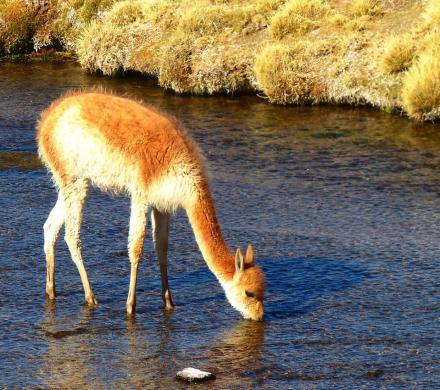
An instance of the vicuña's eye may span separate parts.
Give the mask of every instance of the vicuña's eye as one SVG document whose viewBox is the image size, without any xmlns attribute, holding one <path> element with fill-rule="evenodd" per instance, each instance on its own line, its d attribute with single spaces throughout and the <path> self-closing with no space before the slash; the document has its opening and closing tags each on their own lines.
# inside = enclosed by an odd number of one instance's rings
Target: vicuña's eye
<svg viewBox="0 0 440 390">
<path fill-rule="evenodd" d="M 245 294 L 248 295 L 246 296 L 251 298 L 255 297 L 255 293 L 254 292 L 246 291 L 245 290 Z"/>
</svg>

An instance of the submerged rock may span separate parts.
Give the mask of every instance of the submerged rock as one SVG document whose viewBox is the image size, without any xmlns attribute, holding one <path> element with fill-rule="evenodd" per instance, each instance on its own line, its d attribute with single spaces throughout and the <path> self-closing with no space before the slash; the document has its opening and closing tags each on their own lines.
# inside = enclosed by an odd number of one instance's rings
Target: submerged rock
<svg viewBox="0 0 440 390">
<path fill-rule="evenodd" d="M 383 371 L 381 369 L 377 369 L 375 370 L 369 371 L 367 372 L 367 376 L 371 378 L 377 378 L 383 374 Z"/>
<path fill-rule="evenodd" d="M 176 374 L 176 378 L 179 380 L 191 383 L 202 382 L 204 381 L 216 379 L 215 375 L 209 372 L 204 371 L 190 367 L 189 367 L 180 371 Z"/>
</svg>

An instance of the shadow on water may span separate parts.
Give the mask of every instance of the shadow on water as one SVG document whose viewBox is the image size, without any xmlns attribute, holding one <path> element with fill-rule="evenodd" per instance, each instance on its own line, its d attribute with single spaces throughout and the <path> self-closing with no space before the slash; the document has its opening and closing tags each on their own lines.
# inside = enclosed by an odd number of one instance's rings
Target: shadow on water
<svg viewBox="0 0 440 390">
<path fill-rule="evenodd" d="M 284 319 L 297 316 L 314 311 L 317 307 L 317 300 L 321 297 L 360 286 L 364 281 L 371 277 L 367 269 L 354 261 L 342 261 L 323 258 L 272 258 L 263 260 L 263 268 L 266 275 L 268 296 L 266 300 L 265 317 L 267 321 L 274 319 Z"/>
<path fill-rule="evenodd" d="M 28 170 L 32 170 L 42 168 L 43 166 L 37 155 L 27 152 L 6 152 L 0 151 L 0 170 L 7 169 Z"/>
</svg>

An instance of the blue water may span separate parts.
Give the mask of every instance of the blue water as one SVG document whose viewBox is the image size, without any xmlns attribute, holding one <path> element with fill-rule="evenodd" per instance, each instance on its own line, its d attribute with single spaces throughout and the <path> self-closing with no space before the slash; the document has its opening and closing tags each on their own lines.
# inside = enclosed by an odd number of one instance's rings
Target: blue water
<svg viewBox="0 0 440 390">
<path fill-rule="evenodd" d="M 217 379 L 202 386 L 223 389 L 260 388 L 302 388 L 309 389 L 352 388 L 440 389 L 440 265 L 440 125 L 421 125 L 373 110 L 326 107 L 282 108 L 253 97 L 198 97 L 173 95 L 155 86 L 155 81 L 134 77 L 109 79 L 85 74 L 77 65 L 69 64 L 1 64 L 0 72 L 0 388 L 186 388 L 175 380 L 176 371 L 191 366 L 216 373 Z M 182 120 L 207 157 L 214 197 L 224 234 L 231 247 L 254 245 L 257 262 L 263 267 L 267 278 L 266 317 L 262 324 L 243 320 L 227 302 L 221 288 L 204 263 L 184 213 L 178 211 L 173 218 L 170 236 L 169 275 L 176 308 L 171 314 L 162 309 L 159 271 L 148 231 L 138 284 L 137 313 L 134 320 L 127 319 L 125 306 L 129 277 L 129 264 L 126 252 L 130 200 L 92 191 L 87 202 L 82 232 L 85 262 L 99 305 L 95 310 L 84 306 L 80 278 L 61 238 L 57 248 L 56 271 L 58 297 L 55 304 L 46 301 L 42 226 L 57 197 L 49 176 L 36 157 L 35 126 L 39 113 L 54 99 L 71 88 L 100 86 L 154 103 Z"/>
</svg>

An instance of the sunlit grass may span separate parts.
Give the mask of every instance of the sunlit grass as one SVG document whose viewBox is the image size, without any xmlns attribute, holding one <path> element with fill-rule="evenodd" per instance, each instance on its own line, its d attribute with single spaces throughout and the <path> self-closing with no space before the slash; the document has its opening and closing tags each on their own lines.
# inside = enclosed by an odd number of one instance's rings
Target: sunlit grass
<svg viewBox="0 0 440 390">
<path fill-rule="evenodd" d="M 185 10 L 185 11 L 182 15 L 179 27 L 183 32 L 188 34 L 192 33 L 196 33 L 200 35 L 211 35 L 221 33 L 225 31 L 234 31 L 238 32 L 242 31 L 244 27 L 252 21 L 252 7 L 232 7 L 227 4 L 222 4 L 218 5 L 211 5 L 202 7 L 195 5 Z"/>
<path fill-rule="evenodd" d="M 382 0 L 252 0 L 247 2 L 232 0 L 51 0 L 46 11 L 19 0 L 0 0 L 0 52 L 4 54 L 28 52 L 53 47 L 66 49 L 76 55 L 83 68 L 110 76 L 120 72 L 133 71 L 157 77 L 160 85 L 180 93 L 207 94 L 247 92 L 257 93 L 276 104 L 312 104 L 323 103 L 368 104 L 390 111 L 405 112 L 412 117 L 423 120 L 440 119 L 438 102 L 435 93 L 429 84 L 435 85 L 436 53 L 432 46 L 440 29 L 440 2 L 433 0 L 398 0 L 393 2 Z"/>
<path fill-rule="evenodd" d="M 384 51 L 380 65 L 381 69 L 386 73 L 397 73 L 408 69 L 412 62 L 416 53 L 416 43 L 410 35 L 405 34 L 403 35 L 393 37 L 385 46 Z"/>
<path fill-rule="evenodd" d="M 429 0 L 425 8 L 425 12 L 422 15 L 427 26 L 439 28 L 440 26 L 440 2 L 437 0 Z"/>
<path fill-rule="evenodd" d="M 350 2 L 349 9 L 352 14 L 356 16 L 369 15 L 375 15 L 380 14 L 383 10 L 383 6 L 381 0 L 355 0 Z"/>
<path fill-rule="evenodd" d="M 34 9 L 31 7 L 27 7 L 23 1 L 19 0 L 2 0 L 0 3 L 0 51 L 7 53 L 27 52 L 31 46 L 31 39 L 35 28 L 33 19 L 34 13 Z"/>
<path fill-rule="evenodd" d="M 437 34 L 436 39 L 432 41 L 428 48 L 421 54 L 406 74 L 404 78 L 402 92 L 403 100 L 405 109 L 410 116 L 420 120 L 433 120 L 438 119 L 440 112 L 440 34 Z"/>
<path fill-rule="evenodd" d="M 282 104 L 292 104 L 317 103 L 328 100 L 326 94 L 325 79 L 322 78 L 319 69 L 319 63 L 318 58 L 325 50 L 325 42 L 305 40 L 299 40 L 293 45 L 279 44 L 266 46 L 258 56 L 255 65 L 255 71 L 258 83 L 261 89 L 271 102 Z"/>
<path fill-rule="evenodd" d="M 330 13 L 331 9 L 327 2 L 322 0 L 289 0 L 286 4 L 278 13 L 276 13 L 271 21 L 269 30 L 272 37 L 279 39 L 289 34 L 302 34 L 319 27 L 323 23 L 326 16 Z"/>
</svg>

